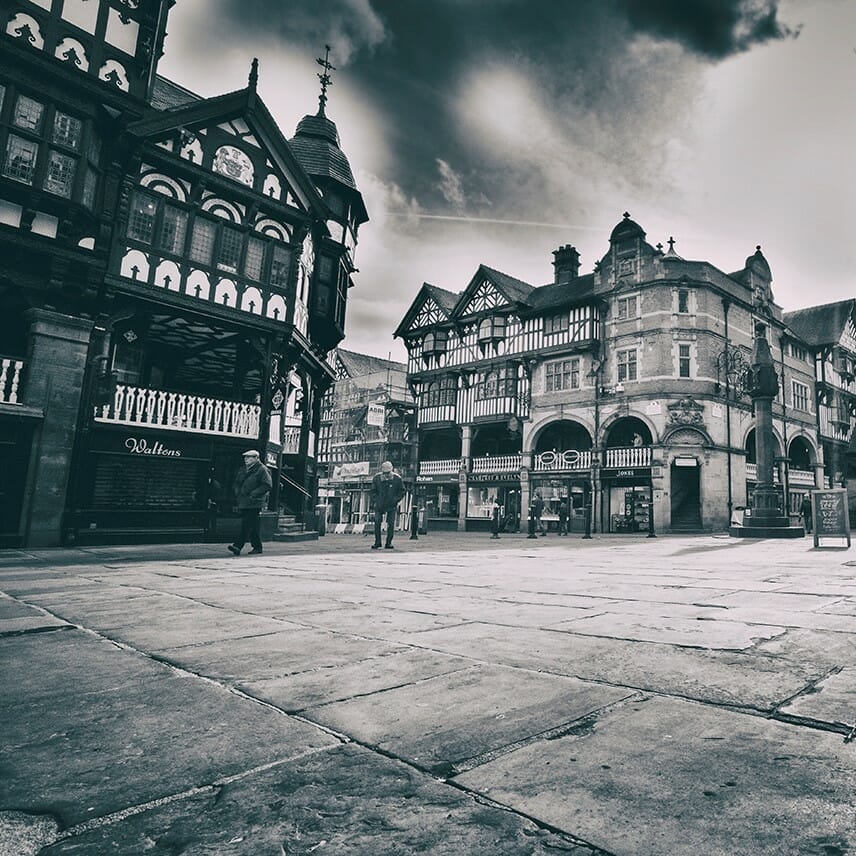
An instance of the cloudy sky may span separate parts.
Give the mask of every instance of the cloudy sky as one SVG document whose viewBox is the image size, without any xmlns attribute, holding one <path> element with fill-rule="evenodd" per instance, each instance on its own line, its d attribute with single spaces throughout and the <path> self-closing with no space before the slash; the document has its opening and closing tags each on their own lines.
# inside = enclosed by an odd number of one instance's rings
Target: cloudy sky
<svg viewBox="0 0 856 856">
<path fill-rule="evenodd" d="M 423 282 L 460 292 L 482 262 L 538 286 L 552 280 L 552 249 L 570 242 L 582 253 L 582 272 L 588 272 L 608 248 L 608 235 L 626 209 L 645 230 L 652 245 L 675 236 L 677 253 L 733 272 L 760 243 L 772 269 L 774 296 L 785 311 L 851 297 L 856 291 L 856 2 L 849 0 L 287 0 L 179 0 L 171 11 L 162 74 L 205 97 L 244 87 L 252 56 L 260 58 L 260 93 L 288 137 L 302 116 L 317 111 L 319 57 L 328 43 L 335 67 L 326 114 L 335 121 L 371 218 L 360 232 L 357 287 L 350 294 L 345 348 L 401 360 L 405 349 L 391 335 Z"/>
</svg>

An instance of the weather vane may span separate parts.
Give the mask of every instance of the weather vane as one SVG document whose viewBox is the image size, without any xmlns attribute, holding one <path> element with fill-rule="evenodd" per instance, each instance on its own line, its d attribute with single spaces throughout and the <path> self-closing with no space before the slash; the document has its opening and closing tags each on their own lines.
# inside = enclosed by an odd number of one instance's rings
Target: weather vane
<svg viewBox="0 0 856 856">
<path fill-rule="evenodd" d="M 332 83 L 332 79 L 329 72 L 337 69 L 329 62 L 330 45 L 325 45 L 325 59 L 317 58 L 316 62 L 324 68 L 324 73 L 318 73 L 317 76 L 321 83 L 321 93 L 319 97 L 319 112 L 323 115 L 327 98 L 327 89 Z"/>
</svg>

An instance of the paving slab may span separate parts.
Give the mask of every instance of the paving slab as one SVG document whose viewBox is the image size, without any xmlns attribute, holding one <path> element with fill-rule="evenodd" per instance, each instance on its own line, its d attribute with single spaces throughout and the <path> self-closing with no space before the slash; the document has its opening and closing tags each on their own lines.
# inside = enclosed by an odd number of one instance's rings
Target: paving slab
<svg viewBox="0 0 856 856">
<path fill-rule="evenodd" d="M 338 744 L 334 738 L 305 723 L 206 682 L 184 676 L 169 667 L 79 631 L 0 638 L 0 721 L 4 721 L 0 754 L 0 810 L 13 809 L 55 817 L 62 828 L 233 775 L 267 762 Z"/>
<path fill-rule="evenodd" d="M 784 659 L 772 653 L 702 650 L 660 643 L 646 643 L 544 630 L 521 628 L 510 634 L 507 629 L 483 622 L 442 630 L 430 631 L 412 636 L 412 643 L 431 649 L 515 667 L 535 669 L 628 687 L 722 704 L 750 707 L 770 711 L 827 673 L 828 665 Z"/>
<path fill-rule="evenodd" d="M 288 712 L 300 712 L 307 708 L 403 686 L 470 667 L 473 661 L 464 658 L 415 649 L 402 648 L 338 666 L 320 667 L 283 677 L 257 680 L 245 679 L 238 681 L 239 688 Z"/>
<path fill-rule="evenodd" d="M 409 610 L 384 604 L 354 605 L 343 608 L 327 609 L 309 614 L 289 615 L 294 619 L 315 627 L 334 629 L 342 632 L 382 638 L 392 637 L 397 638 L 405 637 L 410 633 L 462 623 L 461 617 Z"/>
<path fill-rule="evenodd" d="M 853 800 L 856 778 L 853 748 L 836 735 L 807 730 L 757 717 L 674 700 L 652 699 L 647 702 L 624 706 L 598 720 L 587 735 L 537 742 L 455 777 L 458 783 L 581 838 L 617 856 L 700 856 L 779 856 L 786 854 L 847 854 L 856 844 L 856 817 Z"/>
<path fill-rule="evenodd" d="M 206 643 L 152 649 L 160 656 L 171 663 L 201 675 L 233 684 L 239 680 L 247 681 L 270 679 L 320 669 L 329 669 L 404 649 L 400 644 L 359 638 L 329 631 L 303 628 L 295 625 L 285 631 L 220 640 Z"/>
<path fill-rule="evenodd" d="M 803 694 L 781 708 L 782 713 L 811 719 L 824 722 L 842 724 L 849 728 L 856 728 L 856 667 L 844 669 L 828 676 L 816 684 L 811 691 Z"/>
<path fill-rule="evenodd" d="M 306 757 L 131 816 L 115 823 L 80 833 L 44 849 L 39 856 L 98 856 L 153 853 L 217 854 L 221 856 L 303 856 L 325 854 L 340 856 L 415 856 L 419 854 L 448 854 L 452 856 L 591 856 L 592 851 L 555 832 L 539 829 L 534 823 L 499 808 L 481 804 L 471 796 L 401 764 L 352 745 Z"/>
<path fill-rule="evenodd" d="M 627 613 L 609 612 L 555 624 L 550 628 L 580 634 L 654 642 L 666 642 L 671 644 L 709 649 L 734 650 L 744 650 L 753 646 L 759 641 L 775 637 L 783 631 L 781 626 L 742 623 L 734 620 L 706 618 L 690 619 L 664 616 L 645 618 Z"/>
<path fill-rule="evenodd" d="M 441 771 L 454 765 L 550 730 L 565 726 L 597 709 L 630 696 L 629 691 L 568 678 L 494 666 L 479 665 L 390 690 L 306 710 L 305 717 L 428 769 Z"/>
</svg>

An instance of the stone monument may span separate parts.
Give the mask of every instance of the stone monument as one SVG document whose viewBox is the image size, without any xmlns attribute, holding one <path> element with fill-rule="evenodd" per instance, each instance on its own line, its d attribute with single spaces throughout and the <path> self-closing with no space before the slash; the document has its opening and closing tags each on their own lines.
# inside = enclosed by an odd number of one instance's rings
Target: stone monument
<svg viewBox="0 0 856 856">
<path fill-rule="evenodd" d="M 729 532 L 734 537 L 789 538 L 804 537 L 803 526 L 791 526 L 787 510 L 781 507 L 781 494 L 774 484 L 774 442 L 772 424 L 772 402 L 778 393 L 779 383 L 764 325 L 757 324 L 755 330 L 755 340 L 753 356 L 749 374 L 749 393 L 754 403 L 757 480 L 751 506 L 744 515 L 743 526 L 732 525 Z"/>
</svg>

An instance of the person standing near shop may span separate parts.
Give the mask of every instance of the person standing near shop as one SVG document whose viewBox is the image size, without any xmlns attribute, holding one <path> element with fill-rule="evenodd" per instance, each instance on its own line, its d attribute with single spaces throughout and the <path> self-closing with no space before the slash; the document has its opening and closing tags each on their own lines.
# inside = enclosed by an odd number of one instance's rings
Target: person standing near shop
<svg viewBox="0 0 856 856">
<path fill-rule="evenodd" d="M 382 463 L 380 472 L 376 473 L 372 481 L 371 494 L 374 510 L 374 531 L 375 539 L 371 549 L 378 549 L 382 546 L 381 542 L 382 522 L 385 517 L 387 524 L 386 541 L 384 547 L 392 550 L 396 516 L 399 503 L 406 493 L 401 476 L 394 471 L 393 465 L 389 460 Z"/>
<path fill-rule="evenodd" d="M 800 508 L 800 512 L 803 518 L 805 530 L 807 534 L 812 532 L 812 505 L 810 495 L 807 494 L 802 501 Z"/>
<path fill-rule="evenodd" d="M 237 508 L 241 516 L 241 524 L 239 536 L 232 544 L 227 545 L 227 549 L 236 556 L 240 554 L 244 545 L 249 542 L 252 547 L 250 555 L 263 553 L 260 531 L 260 513 L 266 502 L 272 486 L 271 478 L 266 466 L 260 460 L 259 453 L 255 450 L 249 450 L 243 453 L 244 466 L 235 476 L 233 488 Z"/>
<path fill-rule="evenodd" d="M 568 535 L 568 529 L 569 509 L 567 499 L 562 498 L 559 505 L 558 512 L 558 535 Z"/>
<path fill-rule="evenodd" d="M 534 515 L 535 531 L 543 537 L 546 533 L 542 523 L 542 518 L 544 503 L 540 490 L 536 489 L 532 503 L 532 507 Z"/>
<path fill-rule="evenodd" d="M 495 540 L 499 538 L 500 523 L 502 515 L 502 510 L 497 496 L 493 500 L 491 508 L 491 529 L 492 533 L 491 538 Z"/>
</svg>

